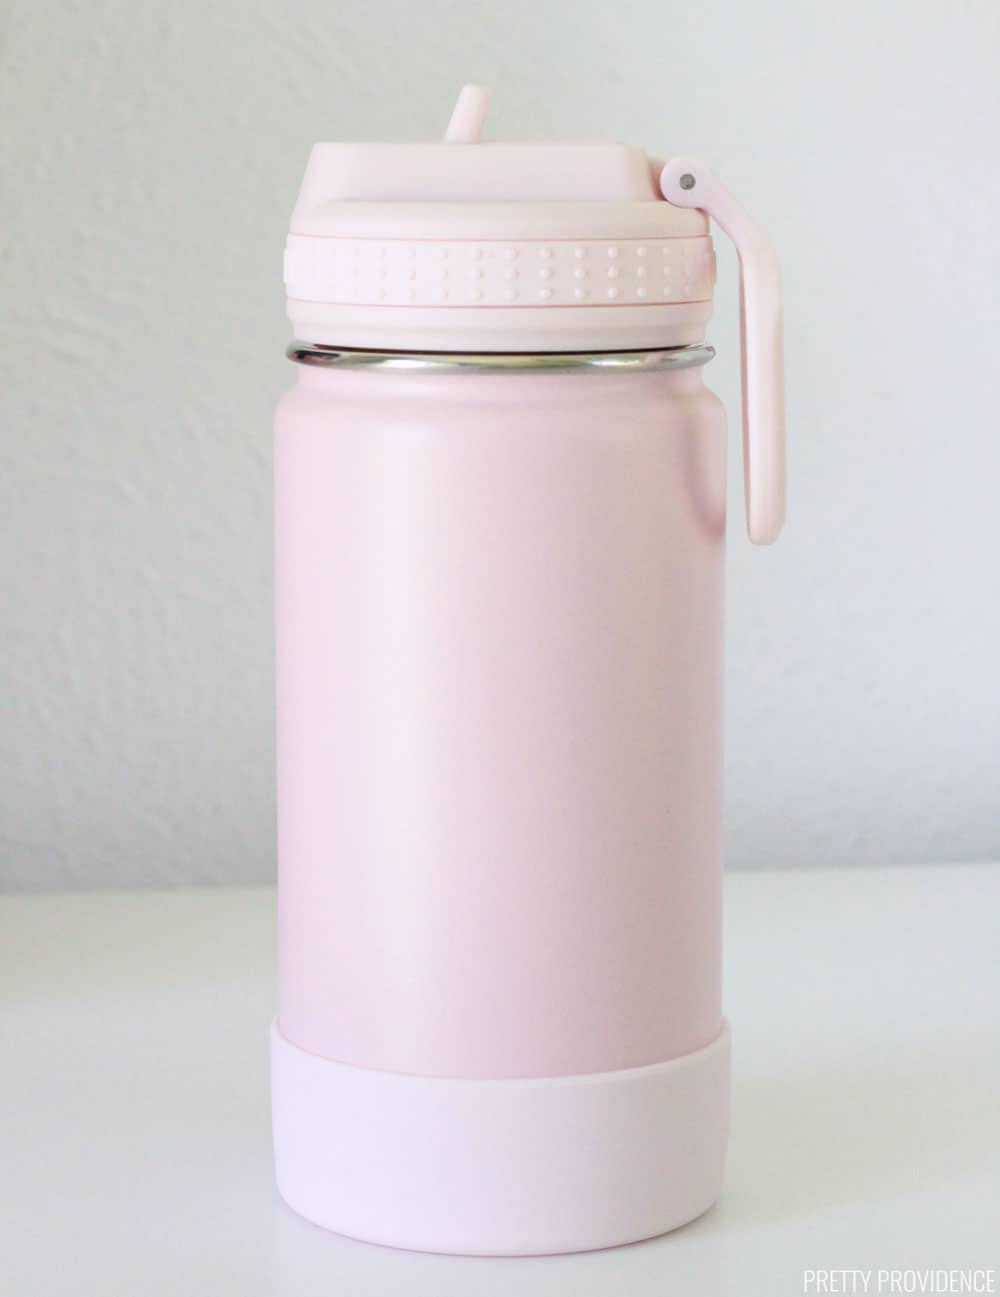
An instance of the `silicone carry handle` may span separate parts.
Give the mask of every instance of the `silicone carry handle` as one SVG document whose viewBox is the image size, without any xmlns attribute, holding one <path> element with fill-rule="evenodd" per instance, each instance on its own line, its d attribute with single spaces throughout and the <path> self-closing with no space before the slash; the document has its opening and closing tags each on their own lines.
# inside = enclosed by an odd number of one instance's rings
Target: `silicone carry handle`
<svg viewBox="0 0 1000 1297">
<path fill-rule="evenodd" d="M 665 199 L 676 206 L 702 209 L 721 226 L 736 248 L 740 266 L 740 299 L 744 466 L 748 534 L 753 544 L 769 544 L 778 538 L 786 515 L 786 480 L 781 282 L 776 256 L 765 233 L 700 160 L 683 156 L 669 160 L 660 172 L 660 188 Z"/>
</svg>

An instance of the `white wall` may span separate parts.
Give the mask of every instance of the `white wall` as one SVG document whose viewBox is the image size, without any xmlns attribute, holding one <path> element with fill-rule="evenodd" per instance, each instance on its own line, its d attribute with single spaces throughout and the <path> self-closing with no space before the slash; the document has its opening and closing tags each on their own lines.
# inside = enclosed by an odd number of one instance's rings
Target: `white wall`
<svg viewBox="0 0 1000 1297">
<path fill-rule="evenodd" d="M 313 139 L 437 135 L 463 80 L 494 85 L 493 135 L 616 136 L 661 152 L 701 152 L 770 229 L 785 264 L 791 472 L 789 528 L 776 550 L 752 551 L 745 538 L 734 453 L 729 636 L 729 862 L 739 866 L 1000 857 L 1000 548 L 998 391 L 1000 273 L 1000 10 L 994 0 L 786 3 L 388 0 L 366 6 L 325 0 L 177 0 L 171 5 L 67 0 L 9 10 L 0 79 L 4 315 L 0 329 L 3 694 L 0 883 L 23 888 L 267 879 L 273 874 L 269 470 L 270 407 L 288 380 L 280 269 L 284 225 Z M 711 382 L 737 413 L 734 257 L 723 247 Z"/>
</svg>

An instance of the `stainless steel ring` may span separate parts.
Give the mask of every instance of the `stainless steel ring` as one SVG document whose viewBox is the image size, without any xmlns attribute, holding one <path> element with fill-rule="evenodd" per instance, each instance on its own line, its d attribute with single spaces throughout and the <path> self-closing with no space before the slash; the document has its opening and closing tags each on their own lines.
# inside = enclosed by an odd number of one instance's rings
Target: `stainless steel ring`
<svg viewBox="0 0 1000 1297">
<path fill-rule="evenodd" d="M 408 371 L 496 373 L 530 371 L 556 373 L 584 370 L 623 373 L 686 369 L 703 365 L 714 357 L 714 347 L 702 344 L 654 350 L 607 352 L 553 353 L 522 354 L 512 353 L 436 353 L 398 352 L 352 349 L 295 341 L 286 350 L 287 357 L 296 363 L 313 366 Z"/>
</svg>

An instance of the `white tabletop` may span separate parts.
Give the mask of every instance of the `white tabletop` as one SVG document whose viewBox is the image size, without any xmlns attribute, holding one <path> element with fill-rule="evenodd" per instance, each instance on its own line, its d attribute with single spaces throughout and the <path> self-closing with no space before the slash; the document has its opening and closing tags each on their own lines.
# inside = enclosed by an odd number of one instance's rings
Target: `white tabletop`
<svg viewBox="0 0 1000 1297">
<path fill-rule="evenodd" d="M 724 1199 L 703 1219 L 663 1239 L 603 1253 L 527 1260 L 477 1260 L 397 1252 L 338 1238 L 300 1221 L 280 1203 L 272 1186 L 268 1121 L 267 1032 L 274 1000 L 273 892 L 259 889 L 0 898 L 0 1292 L 6 1297 L 272 1294 L 333 1297 L 545 1294 L 709 1297 L 716 1293 L 777 1297 L 804 1292 L 803 1270 L 999 1267 L 1000 1252 L 1000 866 L 944 866 L 913 869 L 742 873 L 727 877 L 726 1002 L 734 1033 L 735 1091 L 731 1152 Z"/>
</svg>

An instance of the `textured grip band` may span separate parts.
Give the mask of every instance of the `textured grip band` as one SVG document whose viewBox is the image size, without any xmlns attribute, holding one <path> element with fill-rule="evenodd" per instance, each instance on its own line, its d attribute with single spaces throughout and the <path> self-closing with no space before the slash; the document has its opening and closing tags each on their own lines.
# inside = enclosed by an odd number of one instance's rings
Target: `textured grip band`
<svg viewBox="0 0 1000 1297">
<path fill-rule="evenodd" d="M 523 242 L 356 239 L 290 235 L 285 253 L 285 281 L 288 297 L 302 301 L 391 306 L 464 307 L 614 306 L 710 301 L 715 281 L 715 259 L 710 237 L 658 239 Z"/>
</svg>

